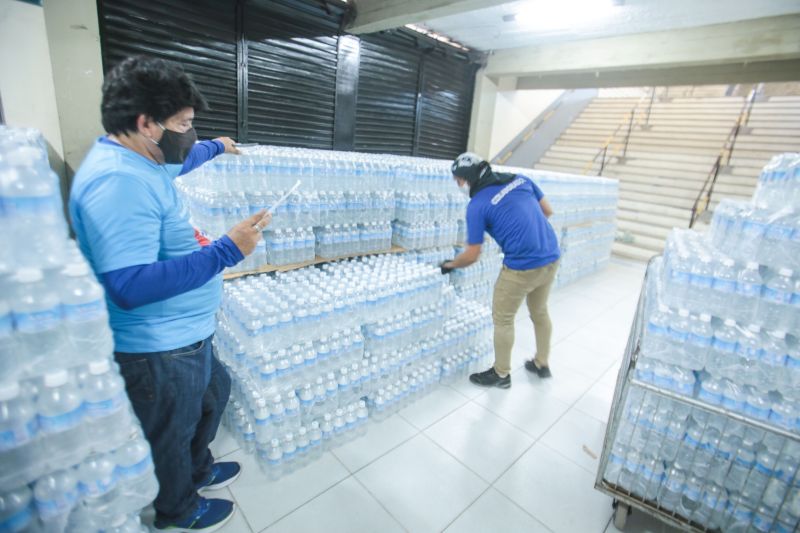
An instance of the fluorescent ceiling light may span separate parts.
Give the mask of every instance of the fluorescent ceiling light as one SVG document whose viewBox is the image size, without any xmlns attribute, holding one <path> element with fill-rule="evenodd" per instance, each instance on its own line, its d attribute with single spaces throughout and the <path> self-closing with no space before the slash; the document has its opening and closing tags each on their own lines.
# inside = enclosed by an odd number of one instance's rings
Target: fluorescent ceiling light
<svg viewBox="0 0 800 533">
<path fill-rule="evenodd" d="M 580 28 L 589 24 L 596 24 L 606 18 L 613 13 L 615 5 L 621 4 L 612 0 L 530 0 L 520 6 L 514 15 L 514 20 L 520 27 L 533 31 L 537 30 L 542 31 Z"/>
</svg>

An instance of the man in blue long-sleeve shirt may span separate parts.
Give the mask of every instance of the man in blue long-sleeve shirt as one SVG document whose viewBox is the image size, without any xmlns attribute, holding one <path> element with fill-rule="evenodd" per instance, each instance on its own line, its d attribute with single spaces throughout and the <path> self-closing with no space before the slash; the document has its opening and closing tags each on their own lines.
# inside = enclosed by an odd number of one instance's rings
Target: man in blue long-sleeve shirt
<svg viewBox="0 0 800 533">
<path fill-rule="evenodd" d="M 239 476 L 240 466 L 232 461 L 215 463 L 207 445 L 214 439 L 230 390 L 230 377 L 212 354 L 211 340 L 215 327 L 215 314 L 221 302 L 222 270 L 237 263 L 253 250 L 270 218 L 262 212 L 240 223 L 216 241 L 201 246 L 172 180 L 224 152 L 236 152 L 232 140 L 225 138 L 197 143 L 192 124 L 194 112 L 208 109 L 204 98 L 181 68 L 165 61 L 138 57 L 125 60 L 108 73 L 103 89 L 102 120 L 108 135 L 99 139 L 83 162 L 73 181 L 69 205 L 71 219 L 81 249 L 104 286 L 115 343 L 115 357 L 126 383 L 126 390 L 151 446 L 160 489 L 154 504 L 156 511 L 156 528 L 211 531 L 225 523 L 233 514 L 232 501 L 202 498 L 198 492 L 226 486 Z"/>
</svg>

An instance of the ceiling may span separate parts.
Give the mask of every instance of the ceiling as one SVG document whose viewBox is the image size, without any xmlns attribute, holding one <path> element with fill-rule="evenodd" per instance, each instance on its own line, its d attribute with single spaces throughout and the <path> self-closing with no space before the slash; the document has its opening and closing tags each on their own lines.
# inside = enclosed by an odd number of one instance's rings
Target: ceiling
<svg viewBox="0 0 800 533">
<path fill-rule="evenodd" d="M 521 0 L 497 6 L 430 20 L 420 25 L 432 31 L 448 37 L 473 49 L 487 51 L 575 40 L 696 27 L 800 12 L 800 0 Z"/>
</svg>

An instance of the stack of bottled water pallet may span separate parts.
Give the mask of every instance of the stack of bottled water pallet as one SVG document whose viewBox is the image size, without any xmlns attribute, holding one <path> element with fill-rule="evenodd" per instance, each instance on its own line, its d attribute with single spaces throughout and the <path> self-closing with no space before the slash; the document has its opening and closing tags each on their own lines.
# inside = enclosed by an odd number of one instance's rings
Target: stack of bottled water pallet
<svg viewBox="0 0 800 533">
<path fill-rule="evenodd" d="M 368 419 L 379 420 L 427 392 L 438 383 L 488 363 L 491 353 L 491 322 L 488 307 L 458 298 L 436 268 L 397 256 L 383 255 L 333 262 L 283 273 L 260 274 L 227 282 L 214 347 L 233 378 L 233 393 L 224 421 L 246 451 L 256 453 L 261 467 L 270 478 L 277 479 L 321 455 L 325 451 L 365 433 Z"/>
<path fill-rule="evenodd" d="M 598 485 L 628 502 L 698 530 L 795 532 L 800 525 L 800 479 L 796 473 L 800 464 L 800 278 L 796 274 L 800 254 L 800 156 L 784 153 L 766 166 L 752 202 L 722 201 L 716 210 L 708 236 L 676 229 L 668 239 L 664 257 L 654 260 L 648 268 L 648 281 L 637 318 L 641 331 L 628 346 L 636 351 L 634 368 L 624 377 L 615 402 L 621 406 L 609 428 Z"/>
<path fill-rule="evenodd" d="M 0 212 L 3 259 L 0 263 L 0 483 L 0 531 L 142 532 L 138 513 L 154 499 L 158 489 L 149 447 L 129 403 L 122 379 L 112 358 L 113 344 L 103 292 L 74 242 L 68 239 L 57 176 L 49 169 L 42 135 L 33 130 L 0 128 Z"/>
<path fill-rule="evenodd" d="M 452 247 L 466 242 L 465 207 L 469 200 L 455 189 L 449 161 L 397 156 L 265 146 L 247 149 L 241 156 L 223 155 L 176 181 L 196 226 L 213 238 L 219 236 L 247 216 L 273 205 L 299 180 L 302 184 L 276 211 L 261 243 L 253 254 L 229 272 L 253 272 L 266 265 L 280 266 L 390 250 L 393 245 L 411 251 L 422 257 L 448 257 Z M 520 173 L 533 179 L 547 195 L 556 210 L 552 219 L 563 253 L 556 284 L 563 285 L 603 267 L 609 259 L 614 230 L 614 221 L 618 191 L 616 180 L 568 175 L 528 169 L 497 167 L 498 171 Z M 488 281 L 472 275 L 473 282 L 462 293 L 483 296 Z M 489 245 L 483 251 L 489 266 L 499 265 L 498 250 Z"/>
<path fill-rule="evenodd" d="M 384 155 L 268 146 L 250 148 L 241 156 L 223 155 L 176 181 L 183 195 L 195 225 L 212 237 L 218 237 L 239 221 L 261 209 L 269 209 L 300 180 L 300 185 L 274 213 L 272 222 L 264 234 L 264 240 L 250 257 L 231 271 L 254 271 L 266 265 L 279 266 L 312 261 L 317 257 L 324 259 L 386 251 L 394 245 L 410 249 L 455 245 L 458 237 L 458 219 L 463 218 L 465 200 L 454 187 L 447 162 L 424 159 Z"/>
</svg>

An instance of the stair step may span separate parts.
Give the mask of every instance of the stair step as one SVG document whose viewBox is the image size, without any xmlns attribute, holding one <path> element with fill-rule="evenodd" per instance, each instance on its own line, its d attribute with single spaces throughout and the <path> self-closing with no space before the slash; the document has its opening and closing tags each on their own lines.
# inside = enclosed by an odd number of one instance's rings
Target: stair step
<svg viewBox="0 0 800 533">
<path fill-rule="evenodd" d="M 635 201 L 620 199 L 618 203 L 618 211 L 643 212 L 650 214 L 673 218 L 674 219 L 680 219 L 684 217 L 688 217 L 691 207 L 681 208 L 667 206 L 658 203 L 658 197 L 651 196 L 650 201 Z"/>
<path fill-rule="evenodd" d="M 625 209 L 618 209 L 617 216 L 618 220 L 625 220 L 641 224 L 646 224 L 651 226 L 669 229 L 676 227 L 688 227 L 690 216 L 690 212 L 688 209 L 683 217 L 673 217 L 658 215 L 650 213 L 637 211 L 633 211 Z"/>
<path fill-rule="evenodd" d="M 619 184 L 620 192 L 628 192 L 638 194 L 646 194 L 654 203 L 662 198 L 669 198 L 688 201 L 690 205 L 680 207 L 689 207 L 702 186 L 702 182 L 696 182 L 695 187 L 689 188 L 657 184 L 650 182 L 638 182 L 622 179 Z"/>
<path fill-rule="evenodd" d="M 645 190 L 636 190 L 628 188 L 626 189 L 620 188 L 619 197 L 622 200 L 637 202 L 657 202 L 658 204 L 681 209 L 691 209 L 694 202 L 694 196 L 680 197 L 676 197 L 658 193 L 651 189 Z"/>
<path fill-rule="evenodd" d="M 618 242 L 614 242 L 612 245 L 612 254 L 619 257 L 640 261 L 648 261 L 658 253 L 648 250 L 640 248 L 634 245 L 626 244 Z"/>
<path fill-rule="evenodd" d="M 665 239 L 672 229 L 646 224 L 642 224 L 631 220 L 617 219 L 617 226 L 618 230 L 629 232 L 632 234 L 649 236 L 655 238 Z"/>
<path fill-rule="evenodd" d="M 780 136 L 784 138 L 792 138 L 798 135 L 798 129 L 772 128 L 755 128 L 751 130 L 751 134 L 755 136 L 768 135 L 776 136 Z"/>
</svg>

